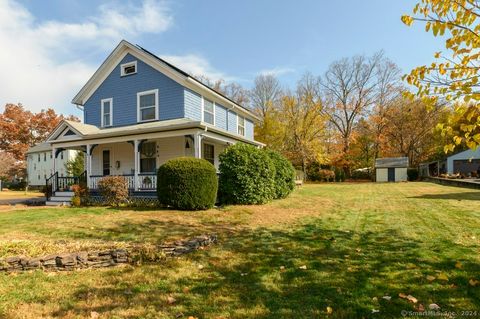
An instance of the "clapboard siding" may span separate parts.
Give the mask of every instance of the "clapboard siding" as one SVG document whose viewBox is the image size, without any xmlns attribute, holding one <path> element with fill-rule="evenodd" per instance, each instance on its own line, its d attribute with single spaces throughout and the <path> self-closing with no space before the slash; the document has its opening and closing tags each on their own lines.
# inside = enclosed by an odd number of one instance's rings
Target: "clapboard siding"
<svg viewBox="0 0 480 319">
<path fill-rule="evenodd" d="M 235 112 L 228 110 L 227 119 L 228 127 L 227 125 L 227 130 L 230 132 L 237 134 L 237 115 Z"/>
<path fill-rule="evenodd" d="M 85 123 L 100 126 L 101 122 L 100 118 L 101 116 L 100 101 L 107 98 L 113 98 L 113 126 L 131 125 L 137 123 L 137 93 L 148 90 L 159 89 L 159 120 L 166 120 L 184 117 L 184 89 L 181 85 L 129 54 L 128 53 L 88 100 L 84 106 Z M 120 64 L 137 60 L 137 73 L 132 75 L 124 76 L 120 76 Z"/>
<path fill-rule="evenodd" d="M 253 140 L 254 136 L 254 124 L 251 120 L 247 119 L 245 121 L 245 136 L 248 140 L 249 139 Z"/>
<path fill-rule="evenodd" d="M 221 105 L 217 104 L 215 104 L 215 126 L 222 129 L 227 130 L 227 109 Z"/>
<path fill-rule="evenodd" d="M 185 117 L 193 120 L 202 121 L 201 106 L 202 96 L 197 93 L 185 88 L 184 91 L 185 116 Z"/>
</svg>

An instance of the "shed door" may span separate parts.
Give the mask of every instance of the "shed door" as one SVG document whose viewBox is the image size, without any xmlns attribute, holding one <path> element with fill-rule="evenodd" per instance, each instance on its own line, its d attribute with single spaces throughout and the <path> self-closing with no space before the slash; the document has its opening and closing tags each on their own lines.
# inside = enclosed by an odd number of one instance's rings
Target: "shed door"
<svg viewBox="0 0 480 319">
<path fill-rule="evenodd" d="M 388 168 L 388 182 L 395 182 L 395 168 Z"/>
</svg>

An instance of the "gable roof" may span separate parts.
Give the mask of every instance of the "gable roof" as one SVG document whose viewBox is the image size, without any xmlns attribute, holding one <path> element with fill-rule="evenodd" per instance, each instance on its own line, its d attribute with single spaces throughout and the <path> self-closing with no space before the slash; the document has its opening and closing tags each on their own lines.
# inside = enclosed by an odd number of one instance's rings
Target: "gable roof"
<svg viewBox="0 0 480 319">
<path fill-rule="evenodd" d="M 408 167 L 408 157 L 397 157 L 393 158 L 379 158 L 375 160 L 375 167 L 378 168 L 403 168 Z"/>
<path fill-rule="evenodd" d="M 101 65 L 73 99 L 72 103 L 78 105 L 83 106 L 89 98 L 106 78 L 113 70 L 127 53 L 129 53 L 180 84 L 198 93 L 212 97 L 222 101 L 223 106 L 236 109 L 238 112 L 248 116 L 258 121 L 260 119 L 248 109 L 227 97 L 223 94 L 211 88 L 181 69 L 177 67 L 138 45 L 134 45 L 123 39 Z"/>
</svg>

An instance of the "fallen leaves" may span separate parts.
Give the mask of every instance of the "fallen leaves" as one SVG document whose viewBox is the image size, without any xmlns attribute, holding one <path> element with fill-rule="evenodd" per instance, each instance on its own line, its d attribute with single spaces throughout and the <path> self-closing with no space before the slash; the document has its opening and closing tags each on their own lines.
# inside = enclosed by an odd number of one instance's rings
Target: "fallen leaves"
<svg viewBox="0 0 480 319">
<path fill-rule="evenodd" d="M 431 275 L 427 275 L 426 278 L 427 280 L 431 282 L 435 280 L 436 278 L 436 277 Z"/>
<path fill-rule="evenodd" d="M 91 319 L 95 319 L 99 318 L 99 313 L 94 311 L 91 311 L 90 313 L 90 317 Z"/>
<path fill-rule="evenodd" d="M 170 296 L 168 296 L 167 299 L 167 303 L 170 304 L 170 305 L 175 303 L 176 301 L 176 299 L 174 297 Z"/>
<path fill-rule="evenodd" d="M 403 299 L 405 299 L 415 304 L 416 303 L 418 302 L 417 298 L 415 298 L 415 297 L 411 295 L 407 295 L 403 293 L 399 293 L 399 297 Z"/>
<path fill-rule="evenodd" d="M 392 300 L 391 299 L 391 296 L 386 295 L 382 297 L 384 299 L 388 301 Z"/>
<path fill-rule="evenodd" d="M 303 265 L 299 267 L 299 269 L 306 270 L 307 268 L 307 266 L 305 265 Z"/>
<path fill-rule="evenodd" d="M 333 313 L 333 308 L 329 306 L 327 306 L 326 309 L 327 314 L 329 315 Z"/>
<path fill-rule="evenodd" d="M 474 287 L 478 285 L 479 283 L 480 285 L 480 281 L 474 279 L 470 279 L 469 282 L 470 285 Z"/>
<path fill-rule="evenodd" d="M 439 310 L 440 308 L 440 306 L 434 303 L 433 303 L 429 305 L 429 309 L 432 310 Z"/>
<path fill-rule="evenodd" d="M 440 273 L 437 277 L 437 279 L 445 281 L 448 281 L 449 280 L 448 276 L 444 273 Z"/>
<path fill-rule="evenodd" d="M 460 269 L 464 268 L 463 267 L 462 263 L 458 261 L 457 261 L 455 265 L 455 268 Z"/>
</svg>

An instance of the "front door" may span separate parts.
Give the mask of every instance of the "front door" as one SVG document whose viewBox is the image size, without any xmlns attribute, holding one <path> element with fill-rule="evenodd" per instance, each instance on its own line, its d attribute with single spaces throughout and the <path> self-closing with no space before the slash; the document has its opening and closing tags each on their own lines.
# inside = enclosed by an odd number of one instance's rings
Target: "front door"
<svg viewBox="0 0 480 319">
<path fill-rule="evenodd" d="M 108 150 L 103 150 L 103 176 L 107 176 L 110 175 L 110 151 Z"/>
<path fill-rule="evenodd" d="M 388 168 L 388 182 L 395 182 L 395 168 Z"/>
</svg>

